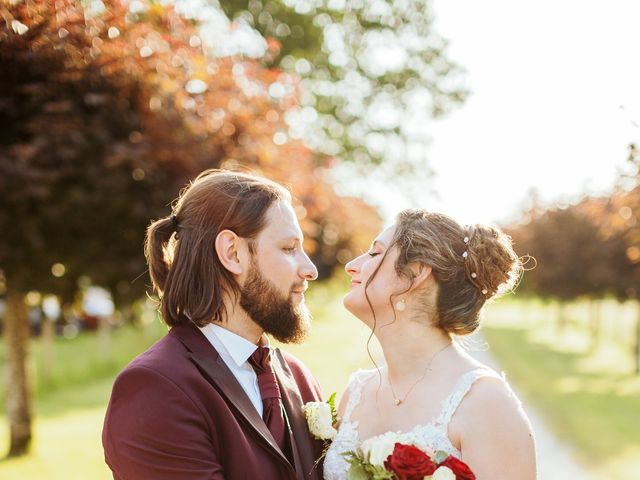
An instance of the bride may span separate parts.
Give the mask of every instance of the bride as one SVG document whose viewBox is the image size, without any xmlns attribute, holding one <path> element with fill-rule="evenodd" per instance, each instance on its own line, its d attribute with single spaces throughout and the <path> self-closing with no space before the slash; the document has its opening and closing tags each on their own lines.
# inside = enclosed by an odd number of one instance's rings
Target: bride
<svg viewBox="0 0 640 480">
<path fill-rule="evenodd" d="M 478 330 L 482 306 L 498 292 L 513 286 L 521 272 L 522 266 L 507 236 L 495 228 L 477 225 L 464 228 L 446 215 L 419 210 L 405 210 L 398 215 L 396 223 L 382 232 L 374 241 L 369 251 L 347 263 L 346 270 L 352 279 L 351 288 L 343 300 L 346 308 L 370 328 L 382 346 L 386 365 L 382 368 L 354 373 L 338 407 L 339 424 L 338 434 L 327 452 L 324 465 L 324 478 L 328 480 L 346 480 L 349 465 L 343 454 L 360 448 L 365 440 L 374 439 L 388 432 L 407 433 L 421 445 L 450 454 L 467 464 L 479 480 L 532 480 L 536 478 L 535 446 L 530 424 L 517 399 L 503 377 L 471 357 L 454 340 Z"/>
</svg>

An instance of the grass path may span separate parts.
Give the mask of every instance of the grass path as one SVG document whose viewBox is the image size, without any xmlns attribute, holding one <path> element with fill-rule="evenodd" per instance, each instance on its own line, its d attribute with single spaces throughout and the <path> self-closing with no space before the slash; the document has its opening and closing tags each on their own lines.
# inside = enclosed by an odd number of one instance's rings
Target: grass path
<svg viewBox="0 0 640 480">
<path fill-rule="evenodd" d="M 0 461 L 0 479 L 7 480 L 45 479 L 50 480 L 112 480 L 110 472 L 104 463 L 100 438 L 106 400 L 111 388 L 112 380 L 108 379 L 79 387 L 66 389 L 47 396 L 46 401 L 37 404 L 37 419 L 34 423 L 34 435 L 32 453 L 27 457 Z M 6 417 L 0 417 L 0 452 L 8 449 Z"/>
<path fill-rule="evenodd" d="M 619 336 L 627 322 L 622 316 L 624 310 L 613 308 L 603 314 L 614 335 L 602 340 L 597 348 L 591 348 L 589 335 L 583 321 L 571 321 L 565 332 L 559 333 L 552 315 L 542 307 L 520 302 L 506 302 L 493 306 L 487 314 L 488 321 L 482 333 L 491 347 L 491 351 L 525 400 L 533 406 L 560 443 L 571 446 L 580 461 L 590 469 L 595 479 L 610 480 L 640 478 L 640 377 L 633 374 L 633 365 L 627 342 Z"/>
</svg>

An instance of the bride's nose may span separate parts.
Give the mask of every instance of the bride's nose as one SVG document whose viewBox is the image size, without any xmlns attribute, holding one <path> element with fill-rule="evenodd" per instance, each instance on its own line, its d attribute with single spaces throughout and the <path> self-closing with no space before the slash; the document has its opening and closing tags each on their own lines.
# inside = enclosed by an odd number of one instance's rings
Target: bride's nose
<svg viewBox="0 0 640 480">
<path fill-rule="evenodd" d="M 345 270 L 348 275 L 352 276 L 358 273 L 357 265 L 357 257 L 349 262 L 345 265 Z"/>
</svg>

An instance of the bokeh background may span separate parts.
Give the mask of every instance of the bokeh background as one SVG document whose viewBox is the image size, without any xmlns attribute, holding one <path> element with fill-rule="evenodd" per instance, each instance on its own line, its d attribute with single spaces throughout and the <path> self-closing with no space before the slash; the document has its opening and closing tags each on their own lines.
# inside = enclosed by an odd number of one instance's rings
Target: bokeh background
<svg viewBox="0 0 640 480">
<path fill-rule="evenodd" d="M 308 343 L 290 348 L 313 369 L 327 393 L 342 391 L 352 370 L 370 367 L 366 329 L 340 307 L 348 283 L 342 265 L 368 247 L 373 236 L 403 207 L 423 207 L 448 213 L 463 223 L 496 223 L 512 236 L 518 254 L 536 258 L 517 290 L 486 307 L 483 330 L 465 343 L 471 351 L 504 371 L 531 414 L 540 445 L 540 479 L 640 479 L 640 155 L 638 151 L 640 112 L 640 68 L 636 61 L 640 7 L 617 1 L 602 5 L 544 0 L 531 5 L 505 1 L 437 0 L 261 0 L 239 1 L 0 0 L 0 354 L 5 378 L 0 393 L 0 479 L 109 479 L 99 438 L 113 378 L 128 362 L 167 332 L 157 313 L 142 250 L 145 227 L 154 219 L 168 215 L 178 192 L 201 170 L 214 167 L 255 171 L 285 184 L 293 192 L 307 250 L 321 273 L 307 295 L 315 326 Z"/>
</svg>

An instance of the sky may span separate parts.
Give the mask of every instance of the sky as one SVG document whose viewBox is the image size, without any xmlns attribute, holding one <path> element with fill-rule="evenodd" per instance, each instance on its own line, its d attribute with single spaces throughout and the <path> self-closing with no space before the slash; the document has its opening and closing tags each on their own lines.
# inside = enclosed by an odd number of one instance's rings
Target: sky
<svg viewBox="0 0 640 480">
<path fill-rule="evenodd" d="M 413 189 L 406 189 L 389 179 L 384 169 L 367 175 L 367 180 L 361 182 L 353 172 L 336 169 L 334 176 L 342 193 L 361 195 L 379 206 L 388 223 L 401 208 L 420 207 L 449 214 L 463 223 L 488 223 L 507 224 L 518 220 L 520 213 L 527 205 L 533 188 L 544 206 L 573 202 L 585 194 L 602 195 L 611 190 L 619 170 L 624 167 L 629 142 L 640 142 L 640 3 L 635 0 L 598 2 L 591 0 L 539 0 L 535 2 L 512 0 L 430 0 L 435 32 L 449 41 L 448 57 L 466 70 L 465 83 L 472 95 L 441 120 L 424 119 L 430 141 L 426 155 L 435 177 Z M 209 43 L 231 49 L 218 54 L 229 54 L 241 47 L 254 55 L 261 55 L 265 43 L 249 28 L 236 28 L 229 34 L 227 17 L 208 8 L 207 19 L 213 27 L 204 31 L 205 35 L 224 35 L 224 40 L 210 38 Z M 181 0 L 180 4 L 187 10 L 203 12 L 203 0 Z M 418 190 L 420 194 L 407 197 L 406 190 Z"/>
<path fill-rule="evenodd" d="M 612 0 L 607 2 L 565 0 L 528 2 L 508 0 L 436 0 L 431 3 L 437 32 L 449 41 L 449 58 L 467 69 L 466 84 L 472 93 L 468 100 L 441 120 L 433 123 L 430 132 L 429 162 L 436 174 L 433 185 L 438 197 L 426 193 L 411 202 L 390 188 L 383 195 L 383 215 L 388 218 L 401 208 L 417 206 L 447 213 L 464 223 L 506 223 L 517 219 L 531 189 L 535 187 L 544 203 L 571 202 L 583 193 L 604 194 L 612 187 L 618 171 L 625 164 L 628 143 L 640 139 L 640 2 Z"/>
</svg>

